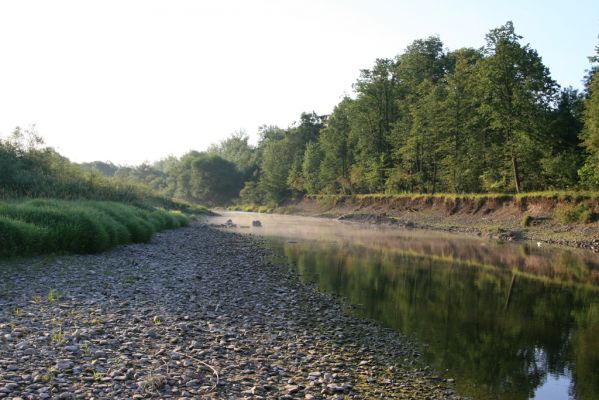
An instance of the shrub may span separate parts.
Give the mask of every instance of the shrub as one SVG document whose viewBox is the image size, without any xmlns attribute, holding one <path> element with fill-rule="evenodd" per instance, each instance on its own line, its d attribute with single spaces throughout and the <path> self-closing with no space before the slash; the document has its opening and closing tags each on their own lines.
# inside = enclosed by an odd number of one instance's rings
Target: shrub
<svg viewBox="0 0 599 400">
<path fill-rule="evenodd" d="M 562 223 L 566 224 L 577 223 L 589 223 L 593 221 L 595 217 L 595 214 L 590 204 L 586 202 L 575 205 L 569 206 L 557 209 L 555 213 L 556 218 Z"/>
<path fill-rule="evenodd" d="M 522 216 L 520 220 L 520 227 L 523 229 L 529 227 L 531 223 L 533 218 L 530 215 L 526 214 Z"/>
</svg>

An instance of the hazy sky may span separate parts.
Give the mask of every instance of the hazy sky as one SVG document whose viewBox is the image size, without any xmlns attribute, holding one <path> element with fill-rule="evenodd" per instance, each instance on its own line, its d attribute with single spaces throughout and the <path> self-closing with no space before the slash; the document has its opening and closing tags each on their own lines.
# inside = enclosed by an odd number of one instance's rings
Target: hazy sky
<svg viewBox="0 0 599 400">
<path fill-rule="evenodd" d="M 413 40 L 438 34 L 448 49 L 483 46 L 486 32 L 512 19 L 519 34 L 538 51 L 560 85 L 581 87 L 581 79 L 589 65 L 586 57 L 593 54 L 599 32 L 599 5 L 596 0 L 544 1 L 484 1 L 322 0 L 280 1 L 88 0 L 0 0 L 0 138 L 9 134 L 14 127 L 35 124 L 47 143 L 74 161 L 111 160 L 120 164 L 137 164 L 145 160 L 156 160 L 170 154 L 179 156 L 191 149 L 201 150 L 243 128 L 255 139 L 258 126 L 270 123 L 285 127 L 297 120 L 302 110 L 328 114 L 345 93 L 350 93 L 361 68 L 370 68 L 376 58 L 392 57 L 402 52 Z"/>
</svg>

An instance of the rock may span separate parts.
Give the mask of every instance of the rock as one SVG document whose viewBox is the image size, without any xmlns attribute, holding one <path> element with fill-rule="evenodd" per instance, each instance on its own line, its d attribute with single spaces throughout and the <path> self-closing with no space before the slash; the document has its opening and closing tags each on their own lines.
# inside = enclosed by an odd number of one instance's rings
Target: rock
<svg viewBox="0 0 599 400">
<path fill-rule="evenodd" d="M 12 392 L 18 388 L 19 388 L 19 385 L 16 383 L 8 383 L 1 389 L 0 390 L 1 391 L 8 393 Z"/>
<path fill-rule="evenodd" d="M 68 360 L 59 360 L 56 365 L 56 368 L 59 370 L 63 370 L 72 369 L 74 365 L 74 364 L 72 361 Z"/>
<path fill-rule="evenodd" d="M 65 346 L 65 350 L 72 353 L 77 353 L 79 351 L 79 347 L 74 345 L 69 345 L 71 346 Z"/>
<path fill-rule="evenodd" d="M 259 220 L 253 220 L 252 222 L 252 226 L 255 227 L 261 227 L 262 225 L 261 221 Z"/>
<path fill-rule="evenodd" d="M 298 392 L 299 390 L 299 386 L 295 385 L 288 385 L 285 387 L 285 391 L 289 394 L 294 394 Z"/>
<path fill-rule="evenodd" d="M 93 255 L 59 256 L 38 261 L 24 260 L 19 268 L 0 268 L 0 291 L 3 303 L 20 306 L 21 317 L 5 312 L 0 323 L 1 371 L 0 398 L 54 398 L 196 398 L 309 399 L 320 398 L 320 391 L 333 398 L 446 398 L 451 384 L 438 380 L 427 382 L 428 371 L 411 372 L 410 365 L 414 360 L 416 347 L 403 336 L 347 314 L 336 299 L 301 283 L 286 267 L 269 261 L 272 254 L 257 239 L 197 224 L 190 227 L 158 233 L 150 243 L 125 245 L 107 252 Z M 50 304 L 45 300 L 49 287 L 62 294 L 61 301 Z M 406 367 L 400 372 L 386 368 L 399 363 Z M 349 386 L 349 382 L 362 382 L 368 385 Z M 384 386 L 384 378 L 394 383 Z M 460 398 L 452 392 L 451 399 Z"/>
</svg>

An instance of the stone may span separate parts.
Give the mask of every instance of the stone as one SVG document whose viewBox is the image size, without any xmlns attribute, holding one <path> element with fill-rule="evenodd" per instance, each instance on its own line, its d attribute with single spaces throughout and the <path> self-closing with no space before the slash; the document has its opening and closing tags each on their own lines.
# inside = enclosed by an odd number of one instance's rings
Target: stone
<svg viewBox="0 0 599 400">
<path fill-rule="evenodd" d="M 57 362 L 56 367 L 59 370 L 63 370 L 72 369 L 74 365 L 74 364 L 72 361 L 68 360 L 61 360 Z"/>
</svg>

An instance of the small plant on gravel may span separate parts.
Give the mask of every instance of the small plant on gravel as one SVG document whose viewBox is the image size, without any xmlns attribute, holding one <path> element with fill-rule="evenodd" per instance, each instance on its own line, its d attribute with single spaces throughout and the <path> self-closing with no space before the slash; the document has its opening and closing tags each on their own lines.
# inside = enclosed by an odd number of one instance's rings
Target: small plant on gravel
<svg viewBox="0 0 599 400">
<path fill-rule="evenodd" d="M 52 343 L 56 345 L 60 345 L 66 342 L 65 334 L 64 333 L 61 326 L 52 334 L 51 341 Z"/>
<path fill-rule="evenodd" d="M 32 299 L 32 303 L 37 304 L 41 304 L 42 302 L 43 301 L 41 296 L 39 295 L 34 295 Z"/>
<path fill-rule="evenodd" d="M 155 374 L 152 371 L 142 382 L 141 389 L 148 391 L 154 391 L 158 390 L 167 382 L 167 378 L 163 375 L 159 374 Z"/>
<path fill-rule="evenodd" d="M 18 317 L 22 315 L 22 309 L 18 307 L 16 307 L 14 314 Z"/>
<path fill-rule="evenodd" d="M 47 297 L 48 301 L 52 304 L 60 298 L 59 293 L 54 291 L 54 289 L 51 289 Z"/>
<path fill-rule="evenodd" d="M 154 325 L 159 326 L 161 325 L 161 321 L 159 317 L 154 315 L 153 320 Z"/>
<path fill-rule="evenodd" d="M 48 370 L 47 373 L 43 374 L 40 378 L 41 382 L 46 383 L 52 382 L 54 378 L 54 374 L 52 370 Z"/>
<path fill-rule="evenodd" d="M 103 378 L 104 375 L 105 374 L 97 371 L 93 371 L 92 376 L 93 380 L 97 382 L 102 380 L 101 379 Z"/>
</svg>

